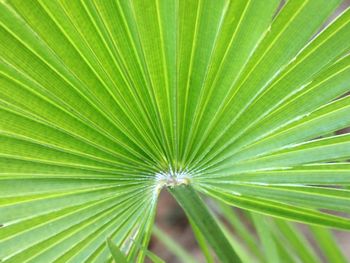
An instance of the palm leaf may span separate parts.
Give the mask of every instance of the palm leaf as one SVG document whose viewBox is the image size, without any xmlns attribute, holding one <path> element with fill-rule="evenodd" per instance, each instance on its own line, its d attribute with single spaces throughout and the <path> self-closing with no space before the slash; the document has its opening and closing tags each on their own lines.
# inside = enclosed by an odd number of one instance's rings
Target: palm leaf
<svg viewBox="0 0 350 263">
<path fill-rule="evenodd" d="M 9 262 L 111 262 L 112 258 L 106 240 L 126 254 L 127 260 L 143 261 L 146 252 L 137 248 L 134 243 L 146 248 L 150 238 L 159 192 L 164 187 L 169 187 L 198 229 L 198 236 L 204 235 L 223 261 L 234 254 L 227 240 L 221 240 L 228 249 L 215 245 L 215 238 L 225 236 L 223 228 L 215 224 L 210 238 L 210 228 L 200 222 L 201 217 L 208 216 L 210 223 L 215 221 L 202 203 L 194 211 L 185 196 L 201 202 L 194 189 L 231 205 L 285 219 L 349 230 L 350 222 L 346 217 L 332 214 L 327 211 L 350 212 L 350 190 L 342 187 L 350 184 L 350 167 L 346 161 L 350 156 L 350 135 L 329 135 L 350 125 L 350 100 L 346 95 L 350 90 L 350 10 L 345 11 L 324 29 L 320 31 L 341 0 L 290 0 L 285 3 L 279 1 L 175 0 L 53 0 L 1 0 L 0 6 L 0 261 Z M 272 244 L 275 251 L 284 251 L 279 245 L 273 245 L 273 232 L 268 234 L 267 244 Z M 289 226 L 279 226 L 289 232 Z M 317 231 L 318 236 L 327 234 Z"/>
</svg>

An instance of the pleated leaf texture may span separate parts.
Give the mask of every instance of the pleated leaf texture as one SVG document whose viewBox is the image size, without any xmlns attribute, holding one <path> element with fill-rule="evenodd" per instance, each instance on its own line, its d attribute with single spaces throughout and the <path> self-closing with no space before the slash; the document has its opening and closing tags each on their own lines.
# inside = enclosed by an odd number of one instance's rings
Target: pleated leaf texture
<svg viewBox="0 0 350 263">
<path fill-rule="evenodd" d="M 283 4 L 277 0 L 119 0 L 0 0 L 0 259 L 5 262 L 113 262 L 106 242 L 108 238 L 130 257 L 144 260 L 134 241 L 147 247 L 156 211 L 158 195 L 162 188 L 189 185 L 198 192 L 237 207 L 285 219 L 346 230 L 350 230 L 350 220 L 347 216 L 350 211 L 350 182 L 350 135 L 335 132 L 350 125 L 350 66 L 350 10 L 345 11 L 325 27 L 326 22 L 340 4 L 341 0 L 290 0 Z"/>
</svg>

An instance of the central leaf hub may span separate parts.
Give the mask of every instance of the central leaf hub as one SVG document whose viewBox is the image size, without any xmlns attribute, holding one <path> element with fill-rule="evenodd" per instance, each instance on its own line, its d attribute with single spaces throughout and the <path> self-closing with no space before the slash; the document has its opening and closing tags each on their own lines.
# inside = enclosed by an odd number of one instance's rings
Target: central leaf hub
<svg viewBox="0 0 350 263">
<path fill-rule="evenodd" d="M 179 185 L 188 185 L 190 182 L 190 175 L 188 172 L 184 171 L 175 171 L 169 170 L 171 171 L 164 172 L 160 172 L 156 174 L 156 179 L 158 183 L 158 186 L 161 188 L 165 186 L 168 187 L 173 187 Z"/>
</svg>

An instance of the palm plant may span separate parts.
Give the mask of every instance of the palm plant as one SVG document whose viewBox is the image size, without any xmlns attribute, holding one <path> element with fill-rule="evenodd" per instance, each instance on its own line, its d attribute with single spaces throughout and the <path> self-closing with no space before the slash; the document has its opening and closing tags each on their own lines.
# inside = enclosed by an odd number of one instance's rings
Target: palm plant
<svg viewBox="0 0 350 263">
<path fill-rule="evenodd" d="M 239 262 L 243 257 L 223 226 L 198 194 L 203 194 L 226 204 L 254 212 L 313 225 L 350 230 L 350 221 L 345 214 L 350 212 L 350 165 L 346 160 L 350 155 L 350 134 L 337 135 L 333 132 L 350 125 L 350 97 L 343 95 L 350 91 L 350 9 L 344 12 L 328 26 L 320 31 L 327 19 L 340 4 L 341 0 L 291 0 L 282 3 L 278 0 L 258 1 L 243 0 L 0 0 L 0 261 L 7 262 L 110 262 L 114 259 L 141 262 L 151 253 L 146 249 L 152 230 L 159 191 L 168 189 L 185 211 L 196 231 L 212 248 L 221 262 Z M 283 220 L 278 229 L 291 230 Z M 263 225 L 258 232 L 268 235 Z"/>
</svg>

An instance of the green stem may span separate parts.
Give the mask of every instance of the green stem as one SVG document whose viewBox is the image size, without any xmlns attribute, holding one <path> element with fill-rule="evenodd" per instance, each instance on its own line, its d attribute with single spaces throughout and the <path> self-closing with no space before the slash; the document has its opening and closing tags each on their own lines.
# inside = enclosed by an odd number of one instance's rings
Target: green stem
<svg viewBox="0 0 350 263">
<path fill-rule="evenodd" d="M 200 197 L 191 186 L 187 185 L 180 185 L 173 187 L 168 187 L 169 192 L 171 193 L 180 205 L 184 210 L 186 214 L 196 225 L 201 232 L 206 238 L 208 242 L 216 253 L 221 262 L 226 263 L 241 262 L 241 261 L 235 252 L 232 246 L 227 239 L 222 230 L 215 219 L 213 214 L 209 211 L 207 207 Z"/>
</svg>

